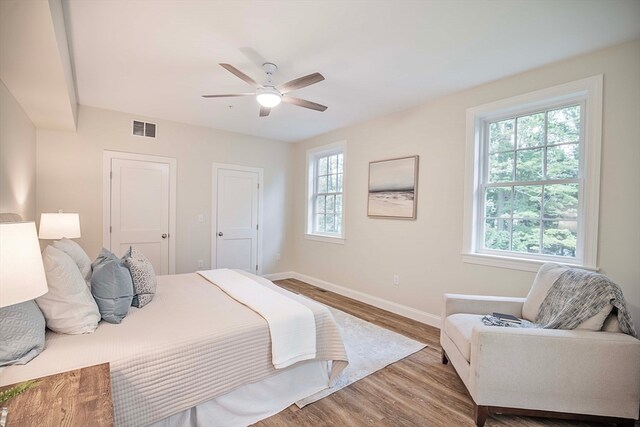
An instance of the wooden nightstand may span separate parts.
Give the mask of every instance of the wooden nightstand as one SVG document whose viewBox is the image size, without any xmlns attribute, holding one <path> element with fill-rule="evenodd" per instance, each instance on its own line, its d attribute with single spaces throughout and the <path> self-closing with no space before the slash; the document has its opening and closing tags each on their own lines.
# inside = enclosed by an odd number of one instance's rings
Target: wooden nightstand
<svg viewBox="0 0 640 427">
<path fill-rule="evenodd" d="M 94 427 L 113 426 L 113 413 L 109 363 L 97 365 L 39 378 L 39 384 L 35 387 L 12 399 L 0 405 L 9 408 L 6 427 L 49 426 L 90 426 Z M 0 390 L 10 388 L 14 385 L 2 386 Z"/>
</svg>

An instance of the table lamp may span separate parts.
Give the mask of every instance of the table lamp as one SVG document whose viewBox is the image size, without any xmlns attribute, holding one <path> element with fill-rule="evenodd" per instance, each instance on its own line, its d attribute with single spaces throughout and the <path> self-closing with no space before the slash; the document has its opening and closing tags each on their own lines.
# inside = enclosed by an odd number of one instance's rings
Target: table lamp
<svg viewBox="0 0 640 427">
<path fill-rule="evenodd" d="M 41 239 L 49 239 L 53 240 L 65 237 L 69 239 L 81 237 L 79 217 L 79 214 L 75 213 L 63 213 L 61 211 L 57 213 L 41 213 L 39 235 L 37 236 Z"/>
<path fill-rule="evenodd" d="M 35 299 L 48 291 L 46 278 L 34 222 L 17 222 L 13 223 L 0 223 L 0 308 Z"/>
</svg>

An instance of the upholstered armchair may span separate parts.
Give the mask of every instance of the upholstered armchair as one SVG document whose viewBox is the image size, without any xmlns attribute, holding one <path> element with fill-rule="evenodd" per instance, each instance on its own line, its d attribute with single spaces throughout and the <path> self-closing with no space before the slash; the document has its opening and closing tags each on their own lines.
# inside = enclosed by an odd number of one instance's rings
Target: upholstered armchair
<svg viewBox="0 0 640 427">
<path fill-rule="evenodd" d="M 640 402 L 640 340 L 620 332 L 614 314 L 603 313 L 607 321 L 599 320 L 598 330 L 578 329 L 570 330 L 487 326 L 482 321 L 483 315 L 499 312 L 525 318 L 533 300 L 541 298 L 532 291 L 527 298 L 514 298 L 445 294 L 440 341 L 443 352 L 443 363 L 451 363 L 467 388 L 475 404 L 475 420 L 477 426 L 483 426 L 489 413 L 506 413 L 524 415 L 610 422 L 632 427 L 639 414 Z"/>
</svg>

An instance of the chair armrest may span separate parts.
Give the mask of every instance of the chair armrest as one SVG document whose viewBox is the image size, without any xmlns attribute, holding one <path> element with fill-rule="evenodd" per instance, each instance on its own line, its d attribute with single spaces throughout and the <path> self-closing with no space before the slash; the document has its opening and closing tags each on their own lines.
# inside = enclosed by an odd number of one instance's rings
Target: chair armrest
<svg viewBox="0 0 640 427">
<path fill-rule="evenodd" d="M 526 298 L 488 296 L 453 294 L 444 294 L 444 310 L 442 318 L 443 322 L 446 317 L 452 314 L 460 313 L 475 314 L 490 314 L 494 312 L 498 312 L 513 315 L 517 317 L 522 317 L 522 308 Z"/>
<path fill-rule="evenodd" d="M 627 418 L 636 418 L 638 414 L 638 402 L 640 398 L 640 341 L 629 335 L 596 331 L 510 328 L 480 325 L 473 328 L 471 342 L 470 391 L 477 403 L 481 405 L 488 401 L 494 406 L 519 407 L 526 405 L 536 405 L 547 410 L 593 413 L 625 414 Z"/>
</svg>

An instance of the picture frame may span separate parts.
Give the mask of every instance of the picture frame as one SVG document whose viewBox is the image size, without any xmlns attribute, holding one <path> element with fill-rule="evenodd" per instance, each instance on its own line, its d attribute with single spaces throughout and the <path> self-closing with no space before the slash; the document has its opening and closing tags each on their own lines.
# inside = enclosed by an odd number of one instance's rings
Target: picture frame
<svg viewBox="0 0 640 427">
<path fill-rule="evenodd" d="M 419 159 L 419 155 L 409 156 L 369 162 L 368 197 L 367 215 L 371 218 L 404 219 L 413 220 L 417 219 L 417 206 Z"/>
</svg>

